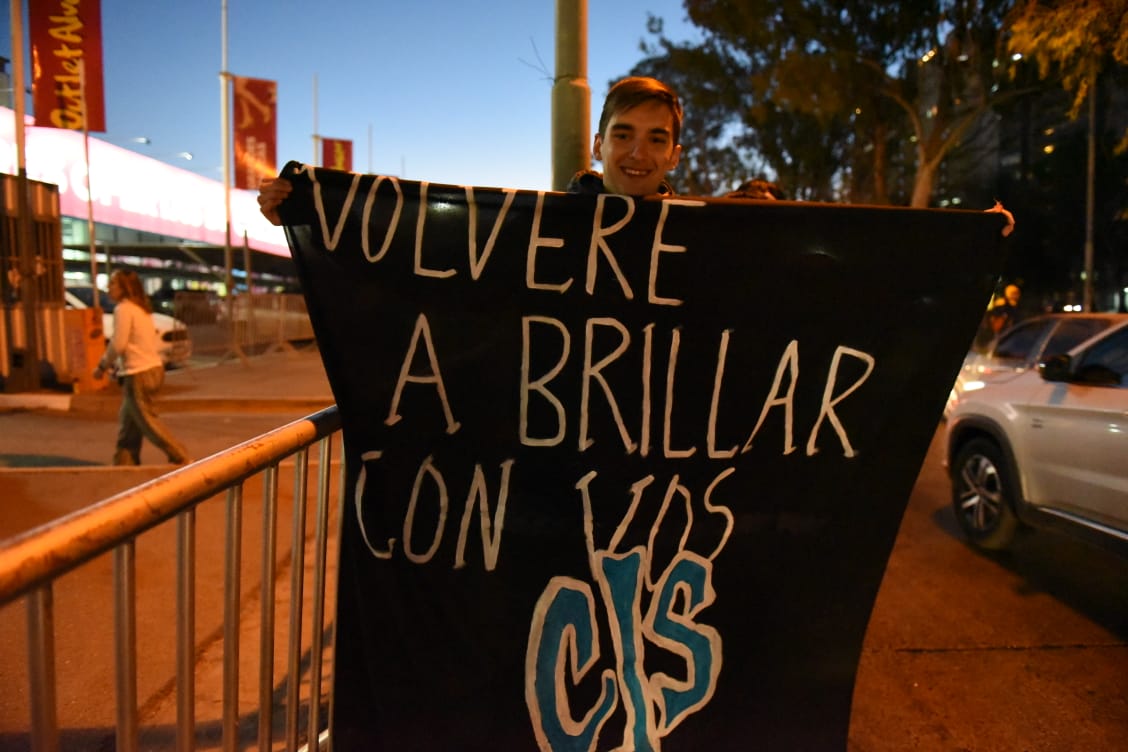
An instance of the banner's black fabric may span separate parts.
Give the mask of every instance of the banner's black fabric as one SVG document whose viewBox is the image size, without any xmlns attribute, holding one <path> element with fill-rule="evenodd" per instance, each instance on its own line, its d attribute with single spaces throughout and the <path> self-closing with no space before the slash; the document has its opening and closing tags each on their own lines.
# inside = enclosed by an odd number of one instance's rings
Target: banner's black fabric
<svg viewBox="0 0 1128 752">
<path fill-rule="evenodd" d="M 341 411 L 346 449 L 347 501 L 340 555 L 333 732 L 335 750 L 845 750 L 853 683 L 865 629 L 906 501 L 1001 264 L 1000 214 L 685 198 L 641 200 L 437 185 L 292 165 L 282 172 L 296 185 L 282 212 L 330 383 Z"/>
</svg>

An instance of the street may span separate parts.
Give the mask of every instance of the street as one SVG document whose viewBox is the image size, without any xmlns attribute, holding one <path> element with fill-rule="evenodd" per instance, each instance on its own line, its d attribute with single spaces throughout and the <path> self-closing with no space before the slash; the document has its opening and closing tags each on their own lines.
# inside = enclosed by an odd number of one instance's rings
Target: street
<svg viewBox="0 0 1128 752">
<path fill-rule="evenodd" d="M 938 430 L 912 494 L 873 613 L 858 672 L 848 752 L 923 750 L 1059 752 L 1120 749 L 1128 736 L 1128 562 L 1049 533 L 1027 534 L 1012 553 L 984 557 L 964 544 L 948 506 L 949 485 L 940 461 Z M 60 719 L 64 749 L 87 749 L 91 741 L 112 738 L 108 643 L 80 626 L 104 622 L 108 562 L 83 569 L 100 579 L 89 590 L 72 585 L 59 595 L 60 661 Z M 0 610 L 0 635 L 4 636 L 0 674 L 7 698 L 0 710 L 0 750 L 27 750 L 26 683 L 22 666 L 23 606 L 11 605 Z M 285 423 L 291 416 L 257 414 L 227 419 L 182 412 L 168 415 L 172 427 L 203 453 L 205 428 L 234 420 L 241 431 L 258 430 L 263 422 Z M 167 703 L 158 696 L 169 677 L 145 671 L 139 700 L 143 708 L 155 710 L 146 720 L 168 729 Z M 197 697 L 198 721 L 206 726 L 218 718 L 219 697 Z M 257 490 L 248 489 L 247 530 L 253 535 Z M 165 604 L 138 618 L 144 623 L 166 620 Z M 168 665 L 166 643 L 142 665 Z M 108 435 L 113 419 L 103 425 L 88 417 L 90 434 Z M 24 425 L 34 413 L 6 415 L 9 426 Z M 201 750 L 219 742 L 214 735 L 200 734 Z M 201 539 L 210 551 L 220 540 L 206 534 Z M 146 737 L 151 742 L 170 737 L 158 731 Z M 97 688 L 97 703 L 80 688 Z M 251 588 L 256 575 L 248 568 L 245 583 Z M 82 605 L 83 592 L 100 603 Z M 202 556 L 215 565 L 219 551 Z M 76 614 L 103 613 L 92 621 Z M 214 685 L 202 679 L 197 692 Z"/>
<path fill-rule="evenodd" d="M 1034 533 L 1021 539 L 1013 552 L 991 556 L 980 555 L 965 545 L 949 506 L 949 484 L 941 463 L 942 428 L 936 434 L 910 500 L 870 622 L 855 688 L 849 752 L 921 750 L 1056 752 L 1123 749 L 1128 735 L 1128 561 L 1050 533 Z"/>
</svg>

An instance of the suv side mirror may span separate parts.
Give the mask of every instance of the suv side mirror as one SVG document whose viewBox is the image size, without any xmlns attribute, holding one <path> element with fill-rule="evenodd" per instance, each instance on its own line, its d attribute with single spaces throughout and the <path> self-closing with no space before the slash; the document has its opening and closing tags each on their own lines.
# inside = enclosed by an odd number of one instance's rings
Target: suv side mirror
<svg viewBox="0 0 1128 752">
<path fill-rule="evenodd" d="M 1038 364 L 1038 372 L 1045 381 L 1054 382 L 1066 382 L 1070 380 L 1071 376 L 1071 358 L 1067 355 L 1054 355 L 1043 361 Z"/>
</svg>

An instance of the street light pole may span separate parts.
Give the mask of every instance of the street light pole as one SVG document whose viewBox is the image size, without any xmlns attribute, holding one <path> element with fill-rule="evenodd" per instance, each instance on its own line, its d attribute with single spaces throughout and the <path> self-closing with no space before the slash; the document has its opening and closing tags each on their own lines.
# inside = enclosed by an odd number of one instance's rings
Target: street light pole
<svg viewBox="0 0 1128 752">
<path fill-rule="evenodd" d="M 587 0 L 556 0 L 556 45 L 554 81 L 552 89 L 552 190 L 564 191 L 575 172 L 590 168 L 591 162 L 589 131 L 590 127 L 590 89 L 587 78 Z"/>
<path fill-rule="evenodd" d="M 1097 133 L 1096 127 L 1097 109 L 1097 77 L 1095 62 L 1090 79 L 1089 98 L 1089 123 L 1087 157 L 1086 213 L 1084 251 L 1083 310 L 1093 311 L 1094 219 L 1095 187 L 1095 157 Z"/>
<path fill-rule="evenodd" d="M 95 309 L 100 308 L 99 304 L 97 272 L 98 265 L 97 260 L 96 226 L 94 212 L 94 202 L 92 190 L 92 179 L 91 172 L 89 123 L 84 113 L 83 128 L 84 156 L 86 168 L 87 219 L 88 242 L 90 258 L 90 283 L 92 298 L 92 304 Z M 79 70 L 83 102 L 86 103 L 86 74 L 85 57 L 80 62 Z"/>
<path fill-rule="evenodd" d="M 20 294 L 17 307 L 23 313 L 24 349 L 18 358 L 13 347 L 9 370 L 13 388 L 9 391 L 32 391 L 40 389 L 38 333 L 38 267 L 31 229 L 29 187 L 26 169 L 26 154 L 24 122 L 25 114 L 25 85 L 23 25 L 21 0 L 10 0 L 13 58 L 13 98 L 17 147 L 17 222 L 16 235 L 18 264 L 15 270 L 15 279 L 9 279 L 7 283 Z"/>
<path fill-rule="evenodd" d="M 313 147 L 313 160 L 311 164 L 315 166 L 322 166 L 320 156 L 320 135 L 318 129 L 318 78 L 316 73 L 313 75 L 312 98 L 313 134 L 312 133 Z"/>
<path fill-rule="evenodd" d="M 227 0 L 221 0 L 221 67 L 220 78 L 221 100 L 221 125 L 225 218 L 225 249 L 224 253 L 225 269 L 224 283 L 228 321 L 233 323 L 233 285 L 231 232 L 232 228 L 231 211 L 231 136 L 230 132 L 231 120 L 229 111 L 230 101 L 228 59 L 228 23 Z"/>
</svg>

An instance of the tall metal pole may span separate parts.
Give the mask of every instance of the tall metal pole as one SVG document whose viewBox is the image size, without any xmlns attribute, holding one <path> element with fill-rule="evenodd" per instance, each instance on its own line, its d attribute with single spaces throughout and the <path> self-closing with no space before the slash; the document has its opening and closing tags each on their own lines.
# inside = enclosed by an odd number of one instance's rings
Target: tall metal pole
<svg viewBox="0 0 1128 752">
<path fill-rule="evenodd" d="M 1094 223 L 1095 183 L 1095 159 L 1097 132 L 1096 128 L 1097 108 L 1097 90 L 1098 80 L 1094 63 L 1089 92 L 1089 121 L 1087 167 L 1086 210 L 1084 253 L 1083 308 L 1087 312 L 1093 309 Z"/>
<path fill-rule="evenodd" d="M 556 0 L 556 43 L 554 84 L 552 90 L 552 148 L 553 190 L 563 191 L 574 174 L 591 166 L 590 115 L 590 89 L 587 78 L 587 0 Z"/>
<path fill-rule="evenodd" d="M 87 218 L 88 240 L 90 259 L 91 290 L 93 307 L 99 308 L 99 297 L 95 291 L 98 289 L 97 278 L 96 233 L 92 187 L 91 167 L 89 141 L 89 123 L 84 111 L 83 123 L 84 155 L 86 168 L 87 208 Z M 86 69 L 84 56 L 80 62 L 80 82 L 83 104 L 86 100 Z"/>
<path fill-rule="evenodd" d="M 31 225 L 29 189 L 26 167 L 24 118 L 26 113 L 22 0 L 10 0 L 13 60 L 13 93 L 17 150 L 17 226 L 18 280 L 8 282 L 19 290 L 20 298 L 19 306 L 23 313 L 25 347 L 21 357 L 12 359 L 9 371 L 15 390 L 35 391 L 40 388 L 38 333 L 38 294 L 37 265 Z"/>
<path fill-rule="evenodd" d="M 316 72 L 313 76 L 312 97 L 312 104 L 313 132 L 312 136 L 313 142 L 313 160 L 311 164 L 315 166 L 322 166 L 319 147 L 320 137 L 318 129 L 318 80 Z"/>
<path fill-rule="evenodd" d="M 231 165 L 231 120 L 229 111 L 230 103 L 230 76 L 228 68 L 228 53 L 227 0 L 221 0 L 221 68 L 220 75 L 222 151 L 225 211 L 225 284 L 228 322 L 233 322 L 233 287 L 231 234 L 232 230 L 231 207 L 231 188 L 232 184 Z"/>
</svg>

